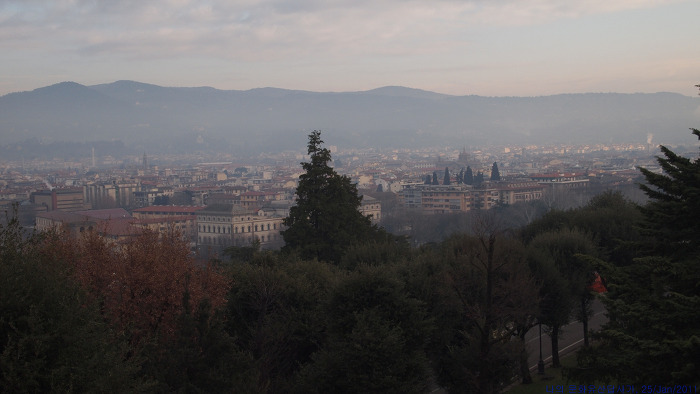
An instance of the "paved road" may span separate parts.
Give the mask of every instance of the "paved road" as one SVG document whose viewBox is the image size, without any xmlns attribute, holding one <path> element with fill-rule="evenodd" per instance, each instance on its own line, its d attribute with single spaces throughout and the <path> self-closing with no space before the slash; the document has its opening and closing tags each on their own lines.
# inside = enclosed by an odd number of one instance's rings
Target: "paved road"
<svg viewBox="0 0 700 394">
<path fill-rule="evenodd" d="M 582 323 L 578 322 L 573 322 L 562 328 L 562 332 L 559 337 L 559 355 L 561 357 L 577 349 L 583 345 L 583 332 Z M 531 371 L 536 371 L 539 358 L 539 331 L 537 325 L 530 330 L 526 336 L 526 345 L 528 348 L 529 357 L 528 359 Z M 593 315 L 589 321 L 589 330 L 598 330 L 607 320 L 604 307 L 600 301 L 596 299 L 592 305 Z M 551 365 L 551 340 L 549 336 L 542 331 L 542 357 L 546 365 Z M 443 394 L 447 391 L 433 382 L 428 390 L 430 394 Z"/>
<path fill-rule="evenodd" d="M 562 328 L 562 332 L 559 336 L 559 355 L 561 357 L 577 349 L 583 345 L 583 332 L 582 323 L 576 321 Z M 526 345 L 528 349 L 530 369 L 536 371 L 539 358 L 539 331 L 537 325 L 530 330 L 526 336 Z M 589 321 L 589 330 L 598 330 L 607 320 L 605 314 L 605 310 L 601 302 L 596 299 L 592 305 L 593 315 Z M 545 333 L 543 328 L 542 337 L 542 357 L 546 365 L 551 364 L 551 338 Z"/>
</svg>

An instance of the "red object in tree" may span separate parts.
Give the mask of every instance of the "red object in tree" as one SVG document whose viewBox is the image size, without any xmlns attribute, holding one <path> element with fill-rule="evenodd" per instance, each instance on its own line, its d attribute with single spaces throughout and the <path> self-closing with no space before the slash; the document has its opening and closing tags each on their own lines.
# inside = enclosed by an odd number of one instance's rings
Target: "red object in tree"
<svg viewBox="0 0 700 394">
<path fill-rule="evenodd" d="M 607 290 L 600 275 L 596 272 L 595 274 L 595 278 L 593 282 L 589 287 L 590 290 L 600 294 L 600 293 L 604 293 L 608 291 Z"/>
</svg>

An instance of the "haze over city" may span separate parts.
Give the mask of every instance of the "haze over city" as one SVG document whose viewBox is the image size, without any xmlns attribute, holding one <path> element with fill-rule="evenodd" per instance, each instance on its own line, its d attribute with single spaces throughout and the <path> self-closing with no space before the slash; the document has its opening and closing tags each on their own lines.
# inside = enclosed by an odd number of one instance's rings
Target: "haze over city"
<svg viewBox="0 0 700 394">
<path fill-rule="evenodd" d="M 244 90 L 266 86 L 322 92 L 367 90 L 383 86 L 396 85 L 455 95 L 510 96 L 537 96 L 564 93 L 605 92 L 633 93 L 673 92 L 694 97 L 700 63 L 700 53 L 695 49 L 700 30 L 696 18 L 700 13 L 700 3 L 693 1 L 653 1 L 643 0 L 564 2 L 553 0 L 527 1 L 334 1 L 160 1 L 4 1 L 0 3 L 0 49 L 4 56 L 0 69 L 0 95 L 33 89 L 69 80 L 88 86 L 122 80 L 133 80 L 164 86 L 210 86 L 220 89 Z"/>
<path fill-rule="evenodd" d="M 483 393 L 697 393 L 700 382 L 700 223 L 699 184 L 700 66 L 700 1 L 668 0 L 0 0 L 0 392 Z"/>
</svg>

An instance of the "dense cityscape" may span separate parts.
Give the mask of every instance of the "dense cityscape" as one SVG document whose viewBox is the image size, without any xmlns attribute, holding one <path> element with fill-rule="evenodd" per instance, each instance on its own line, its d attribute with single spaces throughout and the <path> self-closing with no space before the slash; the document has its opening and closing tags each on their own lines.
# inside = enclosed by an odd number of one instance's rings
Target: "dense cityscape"
<svg viewBox="0 0 700 394">
<path fill-rule="evenodd" d="M 89 157 L 71 162 L 59 161 L 1 162 L 0 203 L 8 214 L 13 203 L 18 203 L 23 225 L 41 231 L 63 224 L 79 229 L 101 225 L 116 239 L 132 237 L 142 227 L 164 232 L 172 222 L 191 240 L 193 249 L 205 253 L 220 253 L 224 247 L 249 245 L 256 241 L 264 248 L 280 248 L 282 223 L 294 201 L 295 190 L 301 170 L 299 163 L 307 157 L 301 151 L 284 152 L 278 155 L 261 154 L 259 158 L 243 160 L 221 155 L 212 158 L 144 154 L 140 157 L 100 157 L 93 149 Z M 658 168 L 654 158 L 657 149 L 644 143 L 606 146 L 502 147 L 471 151 L 445 148 L 419 151 L 401 150 L 380 151 L 375 149 L 342 151 L 331 145 L 335 170 L 350 177 L 364 196 L 361 211 L 379 225 L 387 210 L 399 207 L 431 213 L 453 213 L 542 200 L 559 209 L 581 206 L 592 196 L 606 190 L 622 190 L 635 200 L 644 197 L 635 190 L 640 174 L 636 167 Z M 208 213 L 213 210 L 235 218 L 241 225 L 212 231 Z M 471 173 L 472 180 L 464 180 L 464 171 Z M 389 201 L 382 212 L 382 200 Z"/>
</svg>

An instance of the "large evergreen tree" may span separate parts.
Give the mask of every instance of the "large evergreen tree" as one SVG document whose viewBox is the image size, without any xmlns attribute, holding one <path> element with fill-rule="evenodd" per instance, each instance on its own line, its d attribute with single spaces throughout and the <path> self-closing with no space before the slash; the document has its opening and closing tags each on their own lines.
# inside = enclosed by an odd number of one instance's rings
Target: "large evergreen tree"
<svg viewBox="0 0 700 394">
<path fill-rule="evenodd" d="M 496 162 L 494 162 L 492 166 L 492 169 L 490 179 L 492 181 L 497 181 L 501 180 L 501 179 L 498 167 Z"/>
<path fill-rule="evenodd" d="M 354 244 L 373 238 L 380 232 L 371 222 L 369 218 L 361 214 L 358 210 L 361 200 L 356 187 L 347 176 L 341 176 L 330 166 L 331 158 L 330 150 L 322 147 L 321 131 L 314 131 L 309 135 L 308 150 L 310 161 L 301 163 L 305 172 L 299 178 L 299 182 L 296 192 L 296 205 L 291 208 L 289 217 L 283 223 L 288 227 L 282 234 L 285 241 L 284 252 L 296 251 L 303 258 L 339 263 L 345 249 Z"/>
<path fill-rule="evenodd" d="M 473 171 L 470 166 L 467 166 L 466 173 L 465 171 L 463 182 L 468 185 L 473 185 L 474 181 L 474 178 Z"/>
<path fill-rule="evenodd" d="M 450 185 L 451 183 L 449 169 L 450 168 L 446 167 L 444 173 L 443 185 Z"/>
<path fill-rule="evenodd" d="M 648 239 L 639 245 L 640 256 L 631 264 L 624 265 L 610 264 L 602 273 L 607 279 L 609 293 L 604 300 L 610 320 L 597 335 L 600 345 L 582 351 L 579 355 L 579 368 L 568 372 L 575 380 L 589 382 L 593 379 L 606 382 L 630 383 L 656 382 L 661 385 L 689 383 L 697 383 L 700 374 L 700 281 L 698 236 L 700 226 L 700 159 L 693 160 L 679 156 L 662 145 L 661 150 L 664 156 L 657 159 L 664 173 L 658 174 L 645 169 L 641 170 L 648 184 L 640 186 L 652 200 L 641 209 L 645 220 L 642 229 Z M 700 131 L 693 129 L 693 133 L 700 138 Z"/>
<path fill-rule="evenodd" d="M 644 232 L 654 240 L 653 244 L 646 244 L 652 254 L 665 256 L 674 261 L 683 261 L 698 257 L 700 252 L 698 236 L 700 232 L 700 188 L 700 159 L 693 160 L 677 155 L 665 146 L 659 147 L 665 157 L 656 158 L 665 174 L 658 174 L 644 168 L 639 169 L 645 177 L 648 185 L 643 184 L 639 187 L 648 195 L 651 201 L 647 206 L 642 208 L 642 212 L 645 216 L 647 224 L 644 228 Z M 700 130 L 692 129 L 693 134 L 700 138 Z M 697 273 L 697 267 L 693 270 Z"/>
</svg>

